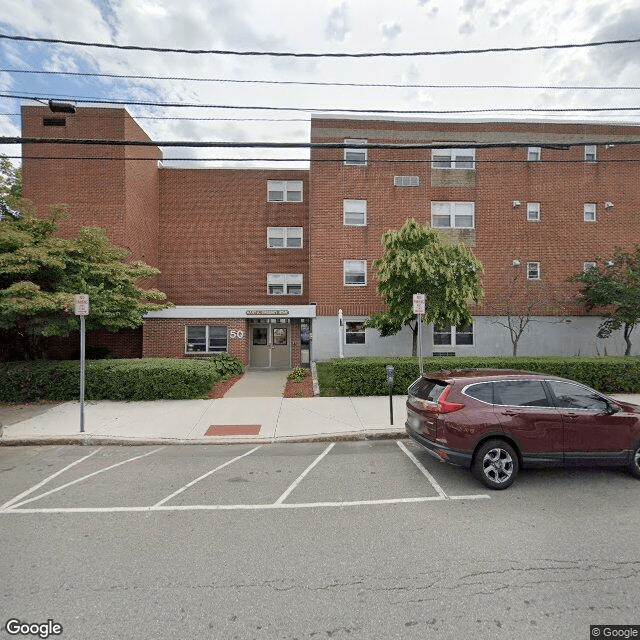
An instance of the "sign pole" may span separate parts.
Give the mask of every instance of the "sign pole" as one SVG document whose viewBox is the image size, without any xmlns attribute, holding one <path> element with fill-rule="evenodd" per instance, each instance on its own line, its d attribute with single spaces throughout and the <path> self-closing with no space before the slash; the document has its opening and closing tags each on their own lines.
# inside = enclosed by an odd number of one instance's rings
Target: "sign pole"
<svg viewBox="0 0 640 640">
<path fill-rule="evenodd" d="M 84 434 L 85 410 L 84 402 L 85 390 L 85 318 L 89 313 L 89 296 L 86 294 L 78 294 L 74 296 L 74 311 L 75 315 L 80 316 L 80 432 Z"/>
<path fill-rule="evenodd" d="M 422 341 L 422 314 L 418 314 L 417 319 L 418 317 L 418 349 L 419 371 L 421 377 L 424 371 L 423 368 L 423 363 L 422 358 L 423 354 Z"/>
<path fill-rule="evenodd" d="M 344 357 L 343 344 L 343 314 L 342 309 L 339 309 L 338 316 L 338 335 L 339 355 L 340 359 Z"/>
<path fill-rule="evenodd" d="M 417 325 L 418 335 L 418 350 L 419 370 L 421 377 L 423 373 L 422 350 L 422 316 L 425 312 L 426 306 L 426 295 L 418 293 L 413 295 L 413 313 L 416 314 L 418 326 Z"/>
<path fill-rule="evenodd" d="M 85 399 L 85 315 L 81 315 L 80 318 L 80 432 L 84 434 L 84 427 L 85 409 L 84 405 Z"/>
</svg>

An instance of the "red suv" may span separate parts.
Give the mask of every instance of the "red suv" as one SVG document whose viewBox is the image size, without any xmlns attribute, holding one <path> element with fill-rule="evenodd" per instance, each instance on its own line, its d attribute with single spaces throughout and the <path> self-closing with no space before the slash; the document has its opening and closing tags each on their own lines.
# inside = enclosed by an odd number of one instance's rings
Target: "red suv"
<svg viewBox="0 0 640 640">
<path fill-rule="evenodd" d="M 408 388 L 406 432 L 439 460 L 471 469 L 475 477 L 488 487 L 503 490 L 512 484 L 520 469 L 538 466 L 586 465 L 627 466 L 633 476 L 640 478 L 640 407 L 615 400 L 572 380 L 520 371 L 477 369 L 425 373 Z"/>
</svg>

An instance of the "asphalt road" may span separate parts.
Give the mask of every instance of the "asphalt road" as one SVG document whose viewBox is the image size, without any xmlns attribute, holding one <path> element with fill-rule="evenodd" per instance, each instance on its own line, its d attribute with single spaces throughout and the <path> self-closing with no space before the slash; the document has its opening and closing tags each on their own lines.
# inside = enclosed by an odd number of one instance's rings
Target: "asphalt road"
<svg viewBox="0 0 640 640">
<path fill-rule="evenodd" d="M 144 447 L 0 447 L 0 578 L 0 637 L 13 637 L 4 628 L 8 619 L 40 624 L 50 619 L 64 627 L 60 638 L 213 638 L 217 639 L 420 638 L 589 638 L 590 624 L 640 624 L 640 522 L 638 481 L 622 470 L 525 471 L 510 489 L 500 492 L 487 491 L 465 471 L 437 463 L 413 443 L 405 441 L 261 445 Z"/>
</svg>

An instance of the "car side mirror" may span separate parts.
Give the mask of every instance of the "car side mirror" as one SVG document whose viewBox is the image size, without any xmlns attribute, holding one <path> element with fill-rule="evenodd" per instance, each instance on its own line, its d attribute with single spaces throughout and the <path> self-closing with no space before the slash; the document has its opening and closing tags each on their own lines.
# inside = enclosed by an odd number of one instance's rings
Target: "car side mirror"
<svg viewBox="0 0 640 640">
<path fill-rule="evenodd" d="M 605 414 L 608 415 L 612 415 L 618 413 L 620 410 L 620 408 L 616 406 L 611 403 L 607 403 L 607 406 L 605 410 Z"/>
</svg>

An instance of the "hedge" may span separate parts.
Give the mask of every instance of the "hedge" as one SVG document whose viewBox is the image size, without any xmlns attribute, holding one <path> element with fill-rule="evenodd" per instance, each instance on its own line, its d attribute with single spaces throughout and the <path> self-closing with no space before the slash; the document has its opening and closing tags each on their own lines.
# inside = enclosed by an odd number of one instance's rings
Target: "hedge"
<svg viewBox="0 0 640 640">
<path fill-rule="evenodd" d="M 142 359 L 87 360 L 85 370 L 85 400 L 121 400 L 188 399 L 205 398 L 216 383 L 243 372 L 243 364 L 228 354 L 221 354 L 207 358 L 187 359 L 174 359 L 164 358 Z M 79 361 L 33 361 L 33 362 L 0 363 L 0 401 L 15 403 L 47 399 L 60 401 L 79 400 Z"/>
<path fill-rule="evenodd" d="M 606 393 L 627 392 L 640 392 L 640 357 L 477 357 L 433 357 L 423 358 L 424 372 L 432 371 L 474 368 L 512 369 L 543 373 L 573 379 Z M 395 382 L 393 390 L 394 394 L 404 394 L 409 386 L 419 375 L 418 359 L 414 357 L 364 357 L 360 358 L 335 358 L 317 365 L 323 372 L 319 376 L 330 389 L 321 389 L 323 394 L 332 392 L 339 396 L 362 396 L 385 395 L 389 393 L 386 378 L 386 365 L 393 365 L 395 369 Z"/>
</svg>

